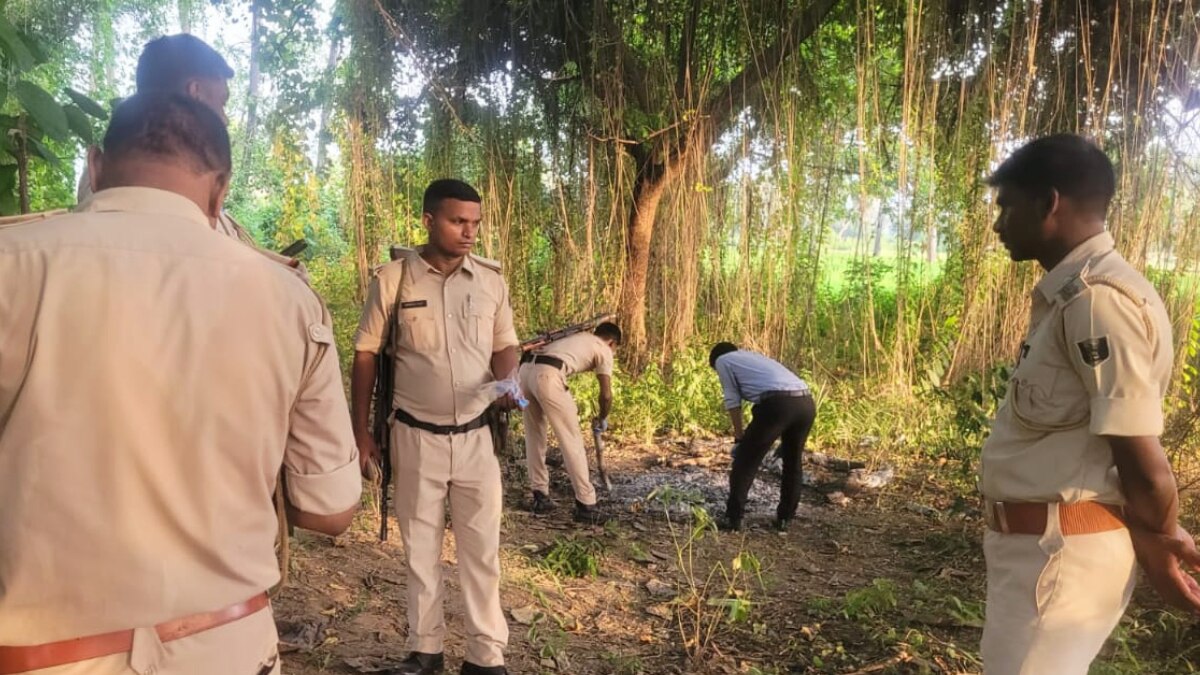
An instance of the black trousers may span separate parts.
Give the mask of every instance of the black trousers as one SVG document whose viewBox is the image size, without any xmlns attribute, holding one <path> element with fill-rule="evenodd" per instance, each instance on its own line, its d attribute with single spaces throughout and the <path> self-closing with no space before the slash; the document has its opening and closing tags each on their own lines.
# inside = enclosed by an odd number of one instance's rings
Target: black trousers
<svg viewBox="0 0 1200 675">
<path fill-rule="evenodd" d="M 776 439 L 782 439 L 779 452 L 783 466 L 780 501 L 777 510 L 777 518 L 791 519 L 797 510 L 802 482 L 801 455 L 815 419 L 815 402 L 811 396 L 771 398 L 752 407 L 753 417 L 745 432 L 733 462 L 730 474 L 730 489 L 727 505 L 727 518 L 740 521 L 744 514 L 747 496 L 764 458 Z"/>
</svg>

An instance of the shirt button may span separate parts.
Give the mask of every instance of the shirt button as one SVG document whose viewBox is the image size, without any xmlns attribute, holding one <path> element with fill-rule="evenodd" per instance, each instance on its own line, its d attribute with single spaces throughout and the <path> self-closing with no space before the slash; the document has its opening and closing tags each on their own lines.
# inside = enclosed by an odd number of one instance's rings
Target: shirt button
<svg viewBox="0 0 1200 675">
<path fill-rule="evenodd" d="M 452 313 L 448 313 L 447 316 L 447 318 L 453 318 L 453 314 Z"/>
<path fill-rule="evenodd" d="M 455 381 L 453 385 L 457 387 L 461 385 L 461 382 L 459 381 Z"/>
<path fill-rule="evenodd" d="M 452 354 L 453 354 L 457 353 L 457 349 L 455 348 L 453 348 L 450 350 Z"/>
</svg>

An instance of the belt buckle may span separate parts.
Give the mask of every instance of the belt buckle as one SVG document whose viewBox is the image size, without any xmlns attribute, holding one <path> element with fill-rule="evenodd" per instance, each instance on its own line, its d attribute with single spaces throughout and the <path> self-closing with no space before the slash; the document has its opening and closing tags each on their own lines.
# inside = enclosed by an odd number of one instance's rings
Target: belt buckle
<svg viewBox="0 0 1200 675">
<path fill-rule="evenodd" d="M 990 524 L 999 532 L 1005 534 L 1009 534 L 1010 532 L 1006 511 L 1006 504 L 1002 501 L 992 501 L 988 507 L 987 512 L 991 520 Z"/>
</svg>

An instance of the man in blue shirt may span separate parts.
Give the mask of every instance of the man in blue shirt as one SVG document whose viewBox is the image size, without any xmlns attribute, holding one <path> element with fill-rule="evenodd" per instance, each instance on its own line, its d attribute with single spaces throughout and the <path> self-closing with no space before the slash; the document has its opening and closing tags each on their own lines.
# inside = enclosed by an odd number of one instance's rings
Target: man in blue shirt
<svg viewBox="0 0 1200 675">
<path fill-rule="evenodd" d="M 740 531 L 749 491 L 764 457 L 776 439 L 782 439 L 778 452 L 783 464 L 781 494 L 774 525 L 779 531 L 785 531 L 798 506 L 802 475 L 801 455 L 815 418 L 815 404 L 806 383 L 780 363 L 764 355 L 744 350 L 729 342 L 720 342 L 710 350 L 709 365 L 716 370 L 723 388 L 724 405 L 731 418 L 735 441 L 739 444 L 730 473 L 730 487 L 725 520 L 721 523 L 722 529 Z M 753 403 L 753 417 L 748 427 L 743 427 L 742 404 L 744 400 Z"/>
</svg>

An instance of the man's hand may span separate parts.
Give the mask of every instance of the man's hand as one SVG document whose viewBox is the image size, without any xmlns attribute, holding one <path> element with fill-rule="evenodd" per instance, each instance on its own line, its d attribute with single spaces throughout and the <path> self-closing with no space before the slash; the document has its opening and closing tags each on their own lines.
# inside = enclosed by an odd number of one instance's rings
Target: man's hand
<svg viewBox="0 0 1200 675">
<path fill-rule="evenodd" d="M 373 480 L 378 480 L 382 457 L 380 448 L 371 434 L 364 434 L 356 437 L 356 443 L 359 451 L 360 469 L 364 477 Z"/>
<path fill-rule="evenodd" d="M 493 401 L 492 405 L 502 411 L 510 411 L 519 407 L 516 397 L 512 393 L 507 393 Z"/>
<path fill-rule="evenodd" d="M 1130 527 L 1130 533 L 1137 558 L 1151 585 L 1162 599 L 1172 606 L 1195 613 L 1200 613 L 1200 585 L 1184 568 L 1200 572 L 1200 553 L 1192 536 L 1181 527 L 1176 526 L 1175 533 L 1168 535 Z"/>
</svg>

